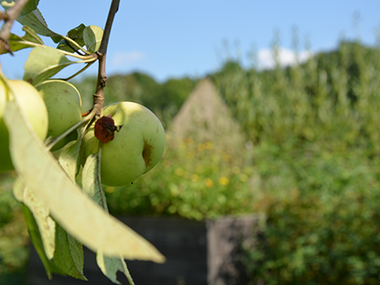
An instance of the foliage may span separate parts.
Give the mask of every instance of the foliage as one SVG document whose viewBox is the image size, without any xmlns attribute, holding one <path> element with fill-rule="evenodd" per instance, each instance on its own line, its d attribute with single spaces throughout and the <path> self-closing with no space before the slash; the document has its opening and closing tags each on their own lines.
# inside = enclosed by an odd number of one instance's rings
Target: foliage
<svg viewBox="0 0 380 285">
<path fill-rule="evenodd" d="M 12 159 L 3 169 L 14 170 L 16 178 L 13 182 L 12 193 L 22 211 L 32 242 L 43 263 L 48 278 L 52 279 L 52 273 L 67 275 L 83 280 L 87 280 L 83 273 L 83 244 L 96 253 L 97 264 L 103 273 L 113 282 L 118 284 L 116 272 L 120 271 L 125 274 L 130 284 L 134 284 L 124 259 L 136 259 L 162 262 L 166 259 L 157 249 L 127 226 L 109 214 L 101 183 L 101 153 L 99 146 L 94 154 L 84 157 L 84 146 L 82 139 L 89 126 L 102 116 L 104 107 L 105 61 L 108 42 L 113 20 L 120 1 L 112 0 L 104 32 L 100 27 L 80 25 L 68 31 L 66 37 L 50 30 L 37 6 L 40 1 L 5 1 L 1 2 L 3 25 L 0 32 L 0 53 L 12 53 L 23 49 L 32 48 L 25 63 L 23 80 L 14 81 L 9 79 L 0 71 L 0 85 L 1 103 L 0 122 L 3 127 L 0 134 L 3 144 L 2 151 Z M 75 100 L 79 118 L 77 123 L 69 123 L 59 133 L 46 137 L 49 109 L 52 116 L 57 115 L 47 105 L 36 87 L 39 83 L 44 83 L 69 65 L 86 65 L 72 74 L 67 80 L 74 78 L 96 61 L 100 67 L 94 93 L 87 94 L 94 99 L 91 107 L 82 117 L 79 97 Z M 12 217 L 11 204 L 1 209 L 6 212 L 0 223 L 0 235 L 5 236 L 0 242 L 1 260 L 6 266 L 20 266 L 25 259 L 21 255 L 24 251 L 23 236 L 15 237 L 22 230 L 12 225 L 13 220 L 22 215 Z M 22 24 L 26 35 L 22 37 L 9 33 L 15 20 Z M 78 135 L 74 141 L 67 140 L 57 152 L 53 151 L 55 146 L 75 131 Z M 61 79 L 51 82 L 54 93 L 66 91 L 56 85 L 65 82 Z M 20 252 L 12 255 L 13 247 L 6 248 L 10 240 L 12 236 Z M 66 104 L 59 104 L 58 108 L 64 111 L 74 106 L 73 101 Z M 44 36 L 53 41 L 53 46 L 46 45 L 39 36 Z M 28 116 L 27 110 L 38 110 L 39 119 L 34 115 Z M 35 101 L 29 104 L 21 96 L 34 97 Z M 0 204 L 9 198 L 6 193 L 0 196 Z M 63 116 L 58 119 L 64 121 L 70 119 Z M 40 127 L 41 131 L 37 132 L 35 125 Z M 77 180 L 82 182 L 79 187 Z"/>
<path fill-rule="evenodd" d="M 380 123 L 379 111 L 380 93 L 380 53 L 378 49 L 365 47 L 357 43 L 342 42 L 337 50 L 330 53 L 316 55 L 305 63 L 283 69 L 279 68 L 259 72 L 253 69 L 247 71 L 239 67 L 238 62 L 229 63 L 214 77 L 225 99 L 229 103 L 247 135 L 255 144 L 253 158 L 254 172 L 257 178 L 255 209 L 266 213 L 268 219 L 263 234 L 263 248 L 258 251 L 247 250 L 245 260 L 246 267 L 251 274 L 253 283 L 280 284 L 377 284 L 380 279 L 379 273 L 380 259 L 378 225 L 380 195 L 379 174 L 379 137 L 378 127 Z"/>
<path fill-rule="evenodd" d="M 213 218 L 224 215 L 252 212 L 252 194 L 247 180 L 252 174 L 252 169 L 243 156 L 237 157 L 232 156 L 228 150 L 218 148 L 218 145 L 212 142 L 196 143 L 191 138 L 179 139 L 167 136 L 167 149 L 158 167 L 130 186 L 119 188 L 106 187 L 106 191 L 111 213 L 116 214 L 151 215 L 175 215 L 190 219 L 196 219 Z"/>
<path fill-rule="evenodd" d="M 263 247 L 256 251 L 248 251 L 244 261 L 255 282 L 263 280 L 268 284 L 377 284 L 380 278 L 379 271 L 380 262 L 379 231 L 378 217 L 380 213 L 378 205 L 380 201 L 380 161 L 366 158 L 365 150 L 353 149 L 349 152 L 341 151 L 332 152 L 326 149 L 320 149 L 311 143 L 303 149 L 287 151 L 279 148 L 261 148 L 256 150 L 257 171 L 262 179 L 262 202 L 267 215 L 267 224 L 263 234 Z"/>
<path fill-rule="evenodd" d="M 111 214 L 156 215 L 175 215 L 191 219 L 214 218 L 221 215 L 257 212 L 265 212 L 268 219 L 263 234 L 262 248 L 258 251 L 246 251 L 245 264 L 252 277 L 252 283 L 281 284 L 377 284 L 379 280 L 380 255 L 378 225 L 380 194 L 379 180 L 380 166 L 378 158 L 380 150 L 378 126 L 380 121 L 379 107 L 380 101 L 380 50 L 342 41 L 336 51 L 318 54 L 306 62 L 291 67 L 260 71 L 253 69 L 245 70 L 238 61 L 227 61 L 218 73 L 211 75 L 249 140 L 254 144 L 253 150 L 238 156 L 232 155 L 229 149 L 221 149 L 215 141 L 195 142 L 190 138 L 179 140 L 171 136 L 166 137 L 168 146 L 163 158 L 157 167 L 131 185 L 118 188 L 106 187 L 107 201 Z M 47 28 L 47 24 L 39 21 L 36 30 L 24 26 L 25 36 L 12 35 L 11 43 L 14 50 L 33 47 L 32 57 L 28 59 L 26 79 L 33 79 L 37 83 L 51 77 L 65 66 L 83 62 L 89 64 L 95 60 L 90 55 L 78 56 L 72 62 L 66 58 L 74 55 L 66 40 L 73 40 L 80 46 L 99 45 L 99 37 L 90 40 L 81 36 L 86 28 L 83 24 L 69 31 L 66 39 Z M 141 103 L 156 112 L 167 127 L 197 82 L 188 78 L 172 79 L 160 84 L 148 75 L 137 72 L 129 75 L 116 75 L 109 78 L 105 92 L 105 104 L 126 100 Z M 10 187 L 0 188 L 0 274 L 11 273 L 24 265 L 26 258 L 26 240 L 25 227 L 20 226 L 20 205 L 11 198 Z M 66 148 L 61 155 L 60 162 L 72 179 L 76 177 L 79 140 Z M 99 181 L 87 178 L 96 176 L 97 157 L 93 156 L 87 163 L 83 189 L 99 197 Z M 81 94 L 91 95 L 95 93 L 97 78 L 86 77 L 75 83 Z M 45 47 L 38 34 L 50 36 L 54 42 L 60 41 L 57 49 Z M 83 110 L 93 107 L 92 97 L 83 95 Z M 66 241 L 74 238 L 58 225 L 57 229 Z M 49 57 L 45 67 L 37 68 L 43 56 Z M 106 260 L 100 252 L 104 271 Z M 45 253 L 48 270 L 51 265 Z M 36 236 L 41 245 L 43 237 Z M 39 232 L 35 226 L 30 232 Z M 44 252 L 43 244 L 38 248 Z"/>
<path fill-rule="evenodd" d="M 368 135 L 371 142 L 376 141 L 376 132 L 373 132 L 377 113 L 371 110 L 377 109 L 377 86 L 379 59 L 379 50 L 364 47 L 357 43 L 342 42 L 338 51 L 327 54 L 321 54 L 317 55 L 302 65 L 284 69 L 278 67 L 273 71 L 267 71 L 259 72 L 253 69 L 246 71 L 242 69 L 225 66 L 220 73 L 213 76 L 218 84 L 225 99 L 246 131 L 250 139 L 256 143 L 260 141 L 270 141 L 277 144 L 283 144 L 295 138 L 310 141 L 315 141 L 334 138 L 342 142 L 335 142 L 341 146 L 357 144 L 356 138 L 364 139 L 359 142 L 366 144 Z"/>
<path fill-rule="evenodd" d="M 7 173 L 8 174 L 1 174 L 0 177 L 1 184 L 0 185 L 0 284 L 13 284 L 13 282 L 17 282 L 17 284 L 23 284 L 22 276 L 26 268 L 26 264 L 28 260 L 28 248 L 29 240 L 28 235 L 22 215 L 20 205 L 13 197 L 12 190 L 12 184 L 14 180 L 11 174 Z"/>
</svg>

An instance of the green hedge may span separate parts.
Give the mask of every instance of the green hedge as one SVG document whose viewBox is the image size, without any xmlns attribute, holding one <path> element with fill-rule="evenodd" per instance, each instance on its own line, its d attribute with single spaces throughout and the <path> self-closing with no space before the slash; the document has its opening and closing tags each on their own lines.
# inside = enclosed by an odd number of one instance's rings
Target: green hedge
<svg viewBox="0 0 380 285">
<path fill-rule="evenodd" d="M 0 284 L 25 284 L 26 280 L 26 265 L 28 260 L 29 250 L 28 251 L 29 239 L 28 234 L 21 211 L 21 206 L 14 198 L 11 189 L 14 179 L 11 172 L 4 174 L 0 174 Z"/>
<path fill-rule="evenodd" d="M 244 262 L 254 281 L 265 280 L 267 284 L 380 284 L 380 207 L 380 161 L 366 158 L 365 152 L 359 150 L 348 152 L 333 152 L 317 150 L 312 145 L 308 148 L 301 149 L 294 160 L 295 153 L 286 153 L 278 149 L 260 149 L 257 156 L 258 160 L 265 158 L 266 163 L 260 163 L 259 171 L 267 198 L 272 196 L 266 204 L 267 221 L 259 251 L 247 251 Z"/>
<path fill-rule="evenodd" d="M 267 222 L 262 234 L 261 249 L 253 251 L 247 250 L 244 262 L 254 284 L 264 281 L 268 284 L 380 284 L 380 159 L 379 127 L 380 123 L 380 53 L 378 49 L 365 47 L 357 43 L 342 42 L 337 51 L 317 55 L 305 63 L 290 68 L 259 72 L 253 70 L 245 71 L 235 62 L 228 63 L 215 78 L 225 99 L 233 109 L 236 117 L 246 131 L 247 137 L 255 143 L 253 170 L 258 181 L 255 191 L 255 210 L 266 212 Z"/>
<path fill-rule="evenodd" d="M 158 165 L 149 172 L 129 186 L 116 188 L 110 187 L 105 188 L 111 214 L 118 215 L 122 214 L 143 215 L 175 215 L 190 219 L 197 219 L 212 218 L 224 215 L 252 212 L 252 192 L 248 182 L 253 170 L 244 157 L 233 156 L 228 150 L 219 149 L 217 143 L 210 142 L 196 143 L 191 138 L 183 139 L 177 139 L 167 136 L 167 146 L 164 156 Z"/>
</svg>

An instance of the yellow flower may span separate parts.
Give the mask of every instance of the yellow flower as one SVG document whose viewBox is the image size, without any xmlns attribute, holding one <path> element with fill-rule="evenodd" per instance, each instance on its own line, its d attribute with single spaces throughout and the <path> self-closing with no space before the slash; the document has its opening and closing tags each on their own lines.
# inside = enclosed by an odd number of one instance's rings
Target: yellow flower
<svg viewBox="0 0 380 285">
<path fill-rule="evenodd" d="M 192 145 L 193 144 L 193 140 L 190 136 L 190 138 L 186 138 L 186 140 L 185 140 L 188 145 Z"/>
<path fill-rule="evenodd" d="M 192 152 L 187 152 L 186 154 L 186 158 L 189 159 L 193 159 L 194 157 L 194 153 Z"/>
<path fill-rule="evenodd" d="M 192 174 L 191 179 L 193 182 L 197 182 L 199 180 L 199 176 L 196 174 Z"/>
<path fill-rule="evenodd" d="M 230 155 L 226 154 L 222 154 L 224 155 L 222 156 L 224 161 L 229 162 L 231 159 Z"/>
<path fill-rule="evenodd" d="M 219 180 L 219 184 L 224 186 L 228 184 L 229 183 L 229 179 L 228 178 L 223 176 L 224 177 L 220 177 Z"/>
<path fill-rule="evenodd" d="M 205 149 L 205 145 L 201 143 L 197 145 L 198 152 L 199 151 L 203 151 Z"/>
<path fill-rule="evenodd" d="M 214 186 L 214 181 L 212 179 L 208 178 L 207 178 L 205 182 L 206 186 L 209 188 L 215 187 Z"/>
<path fill-rule="evenodd" d="M 185 171 L 181 168 L 178 168 L 175 170 L 175 174 L 178 176 L 183 176 L 184 172 Z"/>
<path fill-rule="evenodd" d="M 204 145 L 205 149 L 210 150 L 213 148 L 213 144 L 210 142 L 205 142 Z"/>
</svg>

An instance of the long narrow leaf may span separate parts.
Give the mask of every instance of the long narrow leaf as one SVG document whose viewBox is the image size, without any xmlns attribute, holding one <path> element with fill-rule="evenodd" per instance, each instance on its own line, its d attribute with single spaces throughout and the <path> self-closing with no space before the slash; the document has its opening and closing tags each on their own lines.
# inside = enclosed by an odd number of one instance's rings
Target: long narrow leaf
<svg viewBox="0 0 380 285">
<path fill-rule="evenodd" d="M 80 243 L 69 234 L 58 224 L 56 226 L 56 250 L 54 256 L 54 263 L 60 268 L 67 274 L 75 278 L 83 280 L 87 280 L 83 273 L 84 261 L 84 256 L 83 247 L 81 243 Z"/>
<path fill-rule="evenodd" d="M 83 170 L 82 175 L 82 179 L 83 189 L 91 198 L 108 212 L 107 204 L 105 198 L 101 184 L 99 169 L 100 161 L 101 147 L 99 153 L 90 155 L 86 160 Z M 135 285 L 125 262 L 122 257 L 108 257 L 103 254 L 102 251 L 97 251 L 97 263 L 99 267 L 106 276 L 113 282 L 117 284 L 120 284 L 117 279 L 117 272 L 120 271 L 124 273 L 128 280 L 131 285 Z"/>
<path fill-rule="evenodd" d="M 43 245 L 45 254 L 48 259 L 52 259 L 54 254 L 55 248 L 55 222 L 50 216 L 48 207 L 36 196 L 34 192 L 31 188 L 27 186 L 26 181 L 22 176 L 19 176 L 13 185 L 13 193 L 17 200 L 23 203 L 28 207 L 30 212 L 33 214 L 35 223 L 38 225 L 38 230 L 41 238 L 41 242 Z"/>
<path fill-rule="evenodd" d="M 52 262 L 49 259 L 46 255 L 39 230 L 32 213 L 26 206 L 23 206 L 22 210 L 24 215 L 25 221 L 26 222 L 31 240 L 41 260 L 45 268 L 45 270 L 49 279 L 52 279 L 52 273 L 55 273 L 63 275 L 65 274 Z"/>
</svg>

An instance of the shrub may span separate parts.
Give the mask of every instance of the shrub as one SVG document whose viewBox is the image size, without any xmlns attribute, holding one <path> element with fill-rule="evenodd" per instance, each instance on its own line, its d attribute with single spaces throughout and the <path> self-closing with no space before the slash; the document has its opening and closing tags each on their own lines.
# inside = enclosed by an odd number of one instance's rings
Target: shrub
<svg viewBox="0 0 380 285">
<path fill-rule="evenodd" d="M 126 187 L 116 188 L 107 187 L 106 191 L 110 209 L 113 214 L 154 215 L 176 215 L 186 218 L 200 220 L 204 218 L 211 218 L 223 215 L 252 212 L 252 192 L 249 187 L 248 180 L 252 173 L 252 169 L 242 157 L 232 157 L 228 152 L 220 150 L 213 142 L 195 143 L 191 138 L 178 140 L 167 136 L 167 148 L 163 157 L 158 166 L 132 185 Z"/>
<path fill-rule="evenodd" d="M 235 68 L 224 69 L 214 77 L 226 101 L 230 105 L 249 138 L 255 145 L 253 156 L 253 173 L 259 178 L 254 191 L 254 210 L 266 212 L 267 224 L 263 232 L 263 248 L 258 251 L 247 251 L 244 261 L 254 283 L 264 282 L 268 284 L 378 284 L 380 279 L 379 213 L 380 193 L 379 128 L 380 122 L 380 50 L 373 48 L 368 48 L 356 43 L 341 42 L 338 51 L 317 55 L 302 65 L 260 72 Z"/>
</svg>

